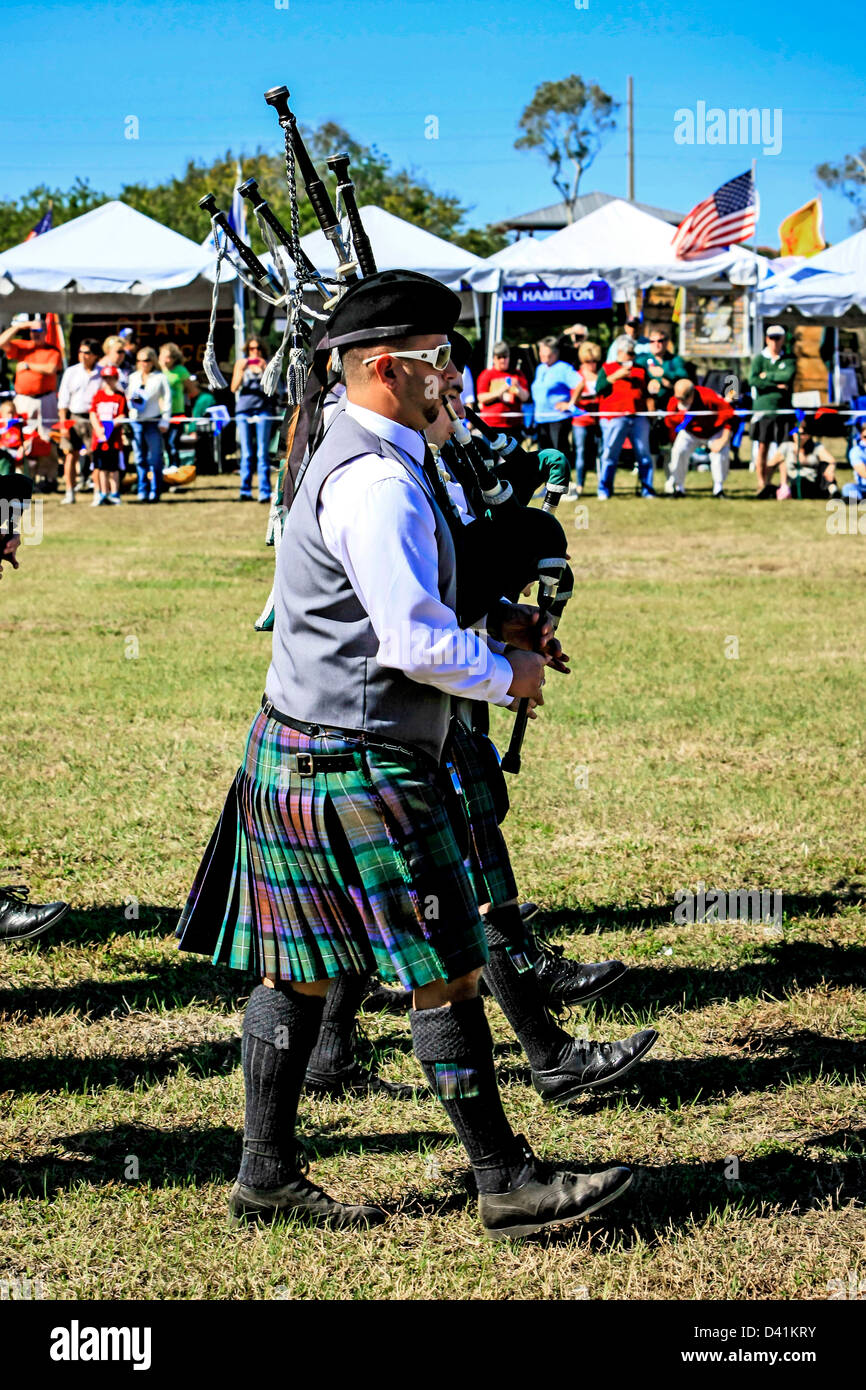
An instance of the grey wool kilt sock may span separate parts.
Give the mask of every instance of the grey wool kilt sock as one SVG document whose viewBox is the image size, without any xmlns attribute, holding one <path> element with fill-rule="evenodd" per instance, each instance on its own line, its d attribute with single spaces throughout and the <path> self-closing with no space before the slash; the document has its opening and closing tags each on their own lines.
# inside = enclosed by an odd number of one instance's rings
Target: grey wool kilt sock
<svg viewBox="0 0 866 1390">
<path fill-rule="evenodd" d="M 512 1028 L 534 1070 L 546 1070 L 554 1067 L 571 1043 L 571 1036 L 562 1029 L 548 1010 L 542 990 L 532 965 L 532 948 L 517 904 L 489 910 L 483 917 L 486 938 L 489 950 L 489 960 L 483 971 L 484 981 Z"/>
<path fill-rule="evenodd" d="M 308 1062 L 308 1069 L 318 1076 L 337 1074 L 351 1067 L 357 1059 L 354 1037 L 356 1019 L 370 976 L 344 973 L 335 977 L 326 997 L 319 1033 Z"/>
<path fill-rule="evenodd" d="M 318 1033 L 324 1004 L 323 997 L 299 994 L 288 985 L 283 989 L 258 986 L 252 993 L 243 1019 L 242 1060 L 245 1090 L 245 1110 L 243 1156 L 237 1182 L 259 1190 L 281 1187 L 295 1174 L 294 1133 L 298 1105 L 308 1059 Z"/>
<path fill-rule="evenodd" d="M 437 1008 L 410 1012 L 413 1048 L 433 1092 L 437 1095 L 467 1152 L 474 1171 L 479 1192 L 503 1192 L 509 1189 L 523 1162 L 521 1150 L 503 1110 L 493 1065 L 492 1041 L 481 997 Z"/>
</svg>

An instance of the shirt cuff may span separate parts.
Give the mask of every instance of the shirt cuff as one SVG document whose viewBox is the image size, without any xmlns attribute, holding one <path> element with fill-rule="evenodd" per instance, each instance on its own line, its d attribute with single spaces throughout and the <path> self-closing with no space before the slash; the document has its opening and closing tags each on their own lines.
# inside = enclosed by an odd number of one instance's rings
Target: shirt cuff
<svg viewBox="0 0 866 1390">
<path fill-rule="evenodd" d="M 498 655 L 491 651 L 491 663 L 492 667 L 491 676 L 491 692 L 488 697 L 488 703 L 504 706 L 509 705 L 513 697 L 508 693 L 514 674 L 510 664 L 504 656 Z"/>
</svg>

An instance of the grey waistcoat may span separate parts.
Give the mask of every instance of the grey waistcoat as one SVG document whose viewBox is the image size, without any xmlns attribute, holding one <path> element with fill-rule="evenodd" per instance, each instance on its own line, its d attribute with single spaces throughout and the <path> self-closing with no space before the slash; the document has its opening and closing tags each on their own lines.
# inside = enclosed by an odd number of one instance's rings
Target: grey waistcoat
<svg viewBox="0 0 866 1390">
<path fill-rule="evenodd" d="M 265 692 L 275 707 L 296 720 L 363 731 L 422 749 L 439 761 L 448 728 L 451 700 L 447 693 L 407 678 L 400 670 L 378 664 L 379 639 L 340 562 L 333 557 L 324 543 L 315 511 L 324 482 L 335 468 L 360 455 L 375 454 L 395 459 L 411 473 L 400 451 L 340 410 L 311 460 L 288 515 L 277 559 L 274 593 L 275 614 L 271 663 Z M 434 514 L 440 598 L 453 610 L 456 598 L 456 566 L 453 539 L 430 488 L 424 488 Z M 405 644 L 408 635 L 397 633 L 397 640 Z"/>
</svg>

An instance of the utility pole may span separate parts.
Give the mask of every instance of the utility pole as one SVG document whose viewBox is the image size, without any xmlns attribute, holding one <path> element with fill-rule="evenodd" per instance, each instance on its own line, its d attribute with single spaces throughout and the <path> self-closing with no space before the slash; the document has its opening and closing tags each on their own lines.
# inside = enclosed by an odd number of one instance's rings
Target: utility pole
<svg viewBox="0 0 866 1390">
<path fill-rule="evenodd" d="M 632 76 L 627 76 L 627 130 L 628 200 L 633 203 L 635 195 L 634 174 L 634 115 L 633 82 Z"/>
</svg>

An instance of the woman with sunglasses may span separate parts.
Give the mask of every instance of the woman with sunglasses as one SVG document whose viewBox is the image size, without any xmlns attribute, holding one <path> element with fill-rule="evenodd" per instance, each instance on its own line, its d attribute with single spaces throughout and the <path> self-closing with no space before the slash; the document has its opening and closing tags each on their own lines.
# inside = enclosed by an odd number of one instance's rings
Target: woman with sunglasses
<svg viewBox="0 0 866 1390">
<path fill-rule="evenodd" d="M 171 420 L 171 390 L 168 380 L 158 369 L 157 354 L 152 347 L 139 348 L 136 358 L 136 369 L 130 377 L 127 392 L 130 419 L 133 436 L 133 451 L 137 472 L 137 490 L 139 500 L 154 503 L 158 501 L 162 488 L 163 459 L 163 436 L 167 433 Z"/>
<path fill-rule="evenodd" d="M 261 339 L 254 336 L 245 343 L 243 355 L 235 363 L 230 387 L 236 398 L 235 417 L 240 453 L 240 501 L 253 501 L 252 476 L 255 468 L 258 481 L 258 499 L 260 503 L 271 503 L 271 486 L 269 452 L 276 398 L 265 393 L 262 386 L 262 377 L 267 363 Z"/>
</svg>

